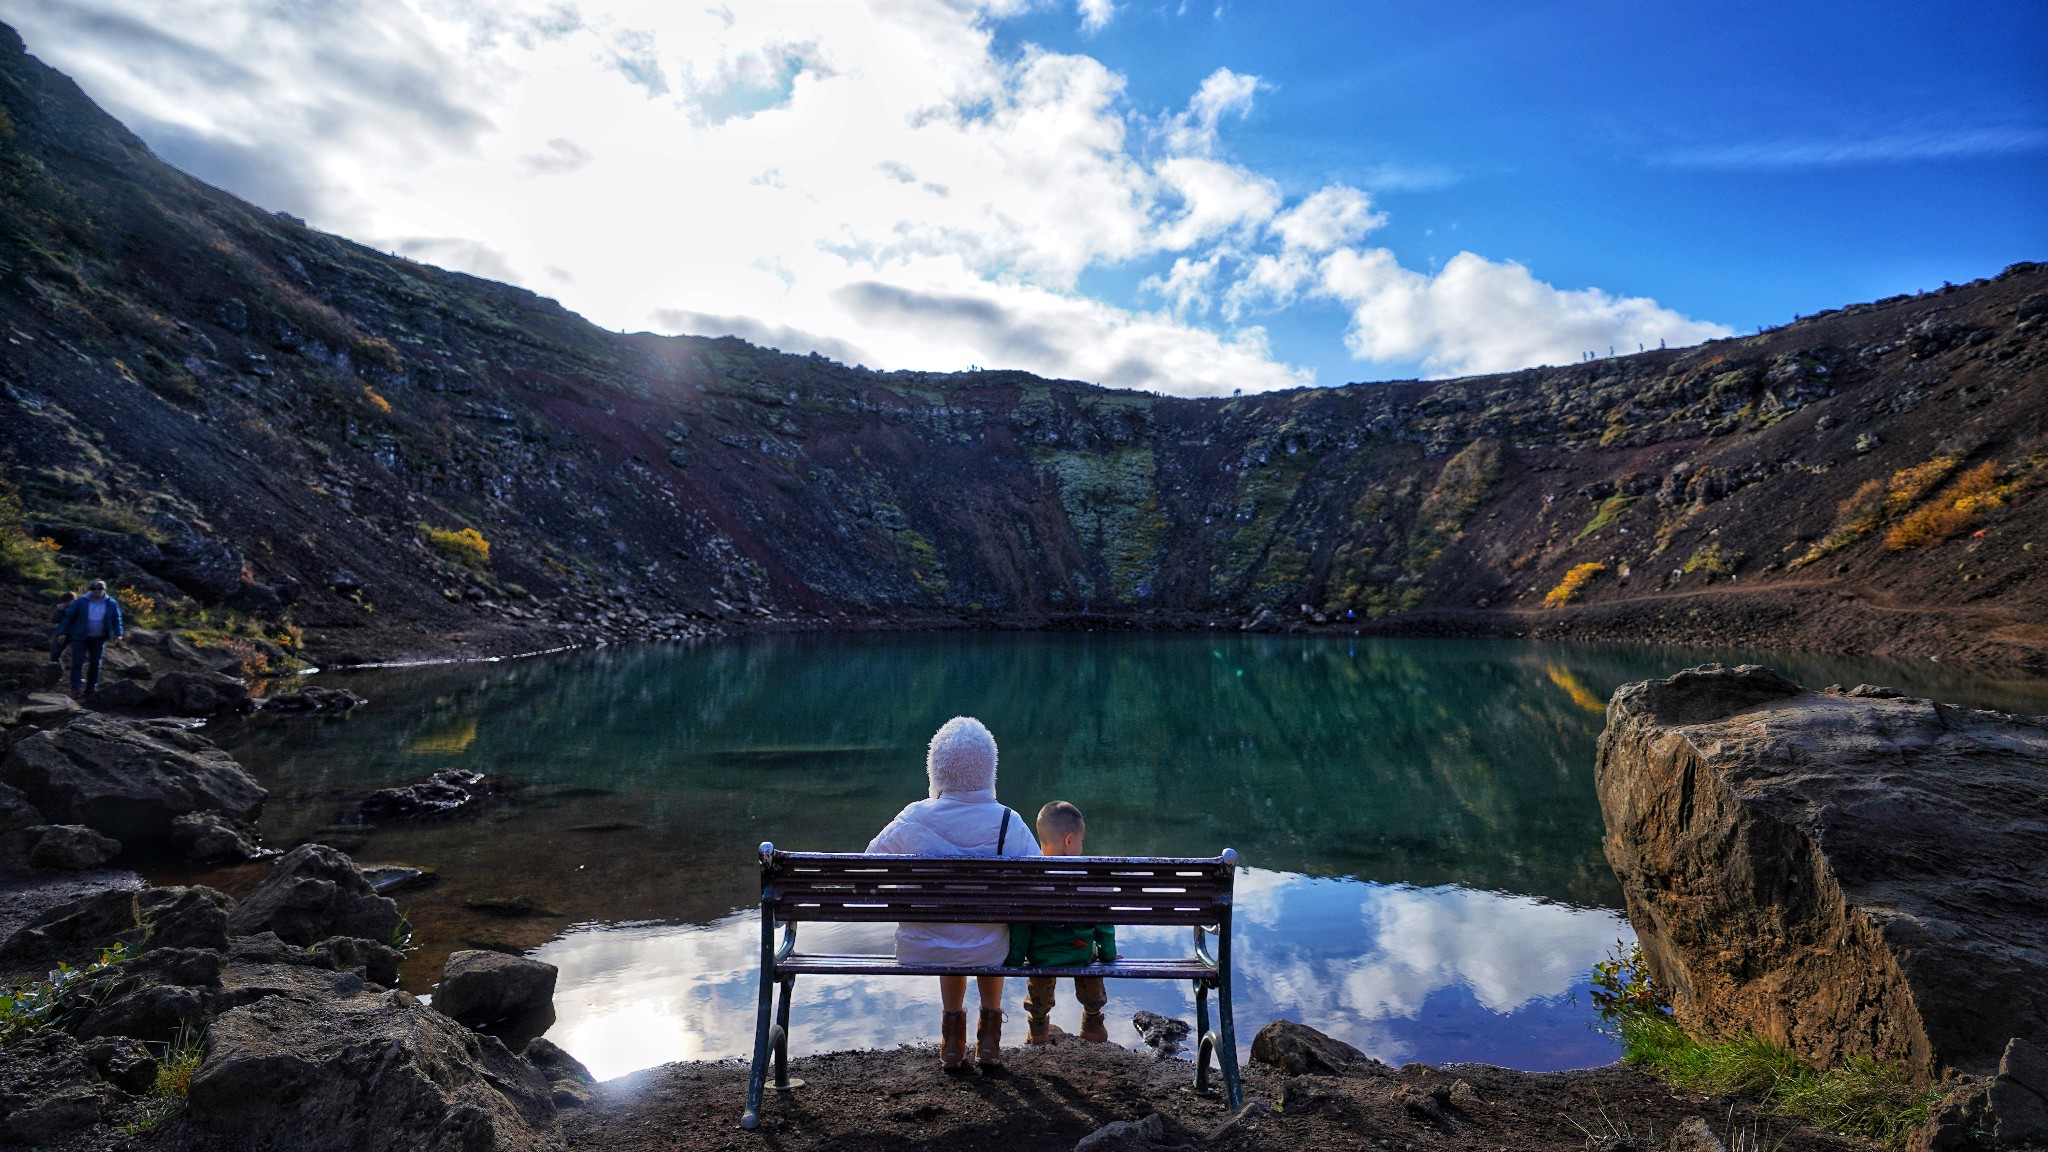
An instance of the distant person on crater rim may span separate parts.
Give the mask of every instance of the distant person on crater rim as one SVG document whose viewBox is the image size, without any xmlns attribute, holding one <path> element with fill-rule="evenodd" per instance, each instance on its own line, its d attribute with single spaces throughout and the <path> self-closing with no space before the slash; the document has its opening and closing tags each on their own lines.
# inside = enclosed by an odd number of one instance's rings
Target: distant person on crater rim
<svg viewBox="0 0 2048 1152">
<path fill-rule="evenodd" d="M 1037 856 L 1040 850 L 1023 818 L 996 800 L 997 747 L 991 732 L 977 719 L 957 716 L 941 726 L 930 742 L 926 759 L 930 798 L 906 806 L 868 845 L 867 853 L 955 857 Z M 902 924 L 897 927 L 895 955 L 898 962 L 947 967 L 1001 966 L 1010 951 L 1009 928 L 1003 924 Z M 965 1062 L 966 1018 L 964 1007 L 967 976 L 939 976 L 942 1005 L 941 1060 L 947 1071 L 959 1070 Z M 1000 1066 L 1003 977 L 978 976 L 976 980 L 980 1011 L 976 1041 L 976 1063 L 986 1069 Z"/>
<path fill-rule="evenodd" d="M 90 583 L 86 597 L 75 599 L 66 609 L 58 624 L 58 638 L 71 646 L 70 695 L 76 698 L 82 691 L 87 695 L 97 691 L 104 647 L 108 642 L 121 643 L 125 634 L 119 601 L 108 595 L 105 581 L 96 579 Z"/>
</svg>

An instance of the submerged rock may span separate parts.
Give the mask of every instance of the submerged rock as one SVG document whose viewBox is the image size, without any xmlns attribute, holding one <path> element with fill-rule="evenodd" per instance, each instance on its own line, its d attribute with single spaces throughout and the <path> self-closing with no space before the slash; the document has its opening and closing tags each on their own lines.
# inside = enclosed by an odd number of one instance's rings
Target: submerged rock
<svg viewBox="0 0 2048 1152">
<path fill-rule="evenodd" d="M 483 774 L 461 769 L 446 769 L 433 773 L 425 782 L 377 790 L 363 800 L 357 810 L 357 817 L 368 820 L 438 816 L 452 814 L 467 804 L 481 791 L 485 781 Z"/>
<path fill-rule="evenodd" d="M 262 700 L 261 705 L 265 712 L 343 712 L 350 711 L 368 702 L 364 697 L 347 690 L 309 685 L 294 691 L 270 695 Z"/>
<path fill-rule="evenodd" d="M 1714 1036 L 1750 1029 L 1824 1066 L 1858 1054 L 1904 1065 L 1917 1079 L 1949 1069 L 1989 1074 L 2013 1037 L 2048 1038 L 2048 860 L 2048 726 L 2036 719 L 1954 708 L 1879 688 L 1811 693 L 1767 668 L 1709 666 L 1626 686 L 1615 695 L 1600 742 L 1596 780 L 1607 829 L 1605 847 L 1653 973 L 1671 990 L 1680 1022 Z"/>
</svg>

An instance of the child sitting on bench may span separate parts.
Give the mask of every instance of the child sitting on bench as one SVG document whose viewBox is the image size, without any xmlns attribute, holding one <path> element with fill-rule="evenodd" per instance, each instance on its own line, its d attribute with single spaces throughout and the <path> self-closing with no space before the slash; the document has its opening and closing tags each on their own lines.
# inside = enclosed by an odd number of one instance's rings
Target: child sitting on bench
<svg viewBox="0 0 2048 1152">
<path fill-rule="evenodd" d="M 1117 954 L 1113 925 L 1017 924 L 1011 926 L 1009 953 L 1004 963 L 1010 966 L 1076 967 L 1115 961 Z M 1078 807 L 1064 800 L 1047 803 L 1037 815 L 1036 830 L 1041 852 L 1047 856 L 1082 856 L 1086 823 Z M 1056 976 L 1032 976 L 1027 979 L 1026 1011 L 1028 1024 L 1027 1045 L 1043 1045 L 1051 1042 L 1049 1014 L 1055 1004 Z M 1102 976 L 1076 976 L 1072 978 L 1076 997 L 1084 1009 L 1079 1036 L 1089 1042 L 1106 1042 L 1108 1038 L 1102 1012 L 1107 996 Z"/>
</svg>

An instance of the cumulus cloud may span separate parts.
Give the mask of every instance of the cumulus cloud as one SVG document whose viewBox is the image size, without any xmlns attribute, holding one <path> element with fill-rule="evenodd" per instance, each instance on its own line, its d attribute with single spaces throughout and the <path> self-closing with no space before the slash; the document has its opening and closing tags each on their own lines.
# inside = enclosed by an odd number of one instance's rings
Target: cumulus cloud
<svg viewBox="0 0 2048 1152">
<path fill-rule="evenodd" d="M 1222 129 L 1252 115 L 1263 80 L 1225 67 L 1211 71 L 1177 108 L 1136 109 L 1119 74 L 1089 55 L 997 46 L 994 26 L 1042 0 L 764 0 L 713 7 L 579 0 L 0 0 L 0 16 L 174 163 L 215 184 L 367 243 L 470 272 L 549 290 L 602 326 L 725 334 L 884 368 L 955 369 L 977 364 L 1192 395 L 1312 384 L 1314 376 L 1275 353 L 1263 317 L 1311 298 L 1339 301 L 1352 312 L 1347 348 L 1366 361 L 1459 371 L 1575 357 L 1580 348 L 1719 333 L 1642 300 L 1556 290 L 1514 265 L 1461 256 L 1436 277 L 1403 270 L 1387 251 L 1359 246 L 1384 221 L 1367 190 L 1442 179 L 1440 172 L 1369 173 L 1304 194 L 1231 158 Z M 1091 272 L 1127 269 L 1143 286 L 1128 299 L 1090 293 Z M 1100 29 L 1118 14 L 1114 0 L 1076 0 L 1083 29 Z"/>
<path fill-rule="evenodd" d="M 1353 309 L 1347 344 L 1362 360 L 1419 360 L 1432 374 L 1451 375 L 1507 370 L 1528 365 L 1573 363 L 1585 352 L 1669 342 L 1682 345 L 1733 334 L 1723 325 L 1691 320 L 1644 297 L 1617 297 L 1597 289 L 1563 290 L 1539 281 L 1520 263 L 1490 261 L 1466 251 L 1456 255 L 1434 276 L 1401 268 L 1391 251 L 1383 248 L 1334 252 L 1322 265 L 1320 291 Z"/>
</svg>

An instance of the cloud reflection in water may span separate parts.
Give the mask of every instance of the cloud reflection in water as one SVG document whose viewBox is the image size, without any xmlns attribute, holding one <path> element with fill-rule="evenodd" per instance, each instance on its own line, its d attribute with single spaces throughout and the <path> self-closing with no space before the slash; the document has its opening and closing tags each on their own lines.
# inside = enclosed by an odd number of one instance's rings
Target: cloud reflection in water
<svg viewBox="0 0 2048 1152">
<path fill-rule="evenodd" d="M 1595 1065 L 1616 1057 L 1612 1043 L 1589 1028 L 1594 1015 L 1582 987 L 1591 965 L 1630 930 L 1620 914 L 1453 886 L 1415 888 L 1247 869 L 1240 874 L 1235 993 L 1242 1048 L 1258 1026 L 1281 1016 L 1303 1020 L 1388 1062 L 1476 1060 L 1536 1070 Z M 554 1038 L 604 1080 L 664 1062 L 749 1056 L 752 1048 L 760 939 L 758 914 L 749 908 L 705 925 L 592 926 L 573 930 L 534 953 L 561 968 Z M 792 1021 L 791 1054 L 929 1042 L 936 1034 L 936 989 L 931 979 L 816 977 L 799 981 Z M 1140 1008 L 1192 1019 L 1192 994 L 1186 985 L 1124 980 L 1111 984 L 1111 1036 L 1136 1040 L 1128 1017 Z M 892 926 L 811 924 L 799 936 L 805 951 L 887 952 Z M 1133 927 L 1118 932 L 1125 956 L 1185 955 L 1189 934 L 1181 929 Z M 1021 982 L 1006 988 L 1010 1044 L 1022 1043 Z M 1078 1010 L 1065 984 L 1054 1022 L 1069 1032 L 1078 1029 Z"/>
</svg>

